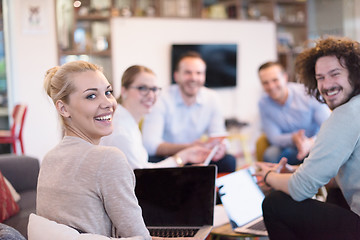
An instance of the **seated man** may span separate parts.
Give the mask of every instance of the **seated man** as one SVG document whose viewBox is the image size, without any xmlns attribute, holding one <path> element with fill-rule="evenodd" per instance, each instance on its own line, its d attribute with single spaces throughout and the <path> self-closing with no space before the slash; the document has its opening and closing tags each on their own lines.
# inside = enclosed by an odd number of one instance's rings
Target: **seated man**
<svg viewBox="0 0 360 240">
<path fill-rule="evenodd" d="M 263 159 L 266 162 L 270 162 L 275 163 L 279 162 L 282 157 L 286 157 L 289 164 L 296 165 L 301 163 L 308 154 L 310 149 L 313 144 L 315 136 L 319 130 L 320 126 L 330 115 L 330 111 L 327 105 L 320 103 L 310 96 L 306 94 L 305 88 L 302 84 L 294 83 L 288 83 L 288 77 L 281 64 L 274 62 L 268 62 L 260 66 L 258 72 L 260 80 L 264 90 L 267 94 L 260 99 L 259 103 L 259 107 L 262 127 L 271 145 L 265 151 Z"/>
<path fill-rule="evenodd" d="M 155 155 L 161 157 L 156 160 L 150 157 L 150 161 L 158 161 L 166 156 L 174 155 L 181 150 L 192 145 L 201 144 L 210 148 L 219 143 L 218 150 L 211 163 L 217 164 L 219 172 L 233 172 L 236 168 L 236 160 L 233 156 L 226 154 L 226 149 L 225 144 L 221 141 L 213 141 L 201 142 L 200 139 L 203 135 L 222 134 L 226 134 L 225 123 L 220 110 L 219 101 L 215 92 L 205 87 L 204 88 L 206 68 L 206 64 L 199 54 L 195 52 L 189 52 L 180 57 L 176 66 L 174 74 L 174 79 L 177 84 L 171 86 L 167 92 L 163 92 L 158 101 L 155 105 L 152 112 L 145 118 L 142 128 L 144 146 L 147 150 L 150 156 Z"/>
</svg>

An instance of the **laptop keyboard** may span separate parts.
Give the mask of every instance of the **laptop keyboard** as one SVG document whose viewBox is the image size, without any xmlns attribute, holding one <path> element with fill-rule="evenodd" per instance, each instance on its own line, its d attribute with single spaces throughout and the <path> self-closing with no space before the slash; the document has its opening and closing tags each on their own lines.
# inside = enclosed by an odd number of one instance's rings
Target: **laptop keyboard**
<svg viewBox="0 0 360 240">
<path fill-rule="evenodd" d="M 266 227 L 264 221 L 262 221 L 264 220 L 260 221 L 253 225 L 248 227 L 249 229 L 261 231 L 266 231 Z"/>
<path fill-rule="evenodd" d="M 174 237 L 172 238 L 179 237 L 192 237 L 196 234 L 199 229 L 195 228 L 191 228 L 181 229 L 177 228 L 175 229 L 149 229 L 150 235 L 156 237 L 170 237 L 168 238 Z"/>
</svg>

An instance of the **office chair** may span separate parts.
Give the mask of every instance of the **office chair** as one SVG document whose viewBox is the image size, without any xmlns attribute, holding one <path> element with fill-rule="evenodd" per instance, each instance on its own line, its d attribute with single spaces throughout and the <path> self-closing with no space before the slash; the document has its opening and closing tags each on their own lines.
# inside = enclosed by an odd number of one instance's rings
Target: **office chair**
<svg viewBox="0 0 360 240">
<path fill-rule="evenodd" d="M 0 130 L 0 144 L 12 144 L 13 151 L 16 155 L 17 154 L 16 143 L 18 140 L 20 143 L 22 154 L 24 154 L 24 149 L 22 137 L 24 122 L 27 110 L 27 106 L 20 104 L 15 105 L 12 115 L 13 121 L 13 122 L 10 130 Z"/>
</svg>

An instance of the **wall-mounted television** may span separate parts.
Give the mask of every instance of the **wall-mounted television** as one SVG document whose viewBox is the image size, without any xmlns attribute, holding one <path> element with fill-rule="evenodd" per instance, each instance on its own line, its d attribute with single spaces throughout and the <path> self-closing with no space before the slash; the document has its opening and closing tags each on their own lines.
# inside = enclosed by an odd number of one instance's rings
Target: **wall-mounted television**
<svg viewBox="0 0 360 240">
<path fill-rule="evenodd" d="M 188 51 L 195 51 L 199 53 L 205 61 L 207 65 L 205 86 L 212 88 L 228 87 L 232 87 L 236 86 L 237 76 L 237 44 L 173 44 L 171 54 L 172 63 L 171 65 L 172 83 L 174 83 L 173 73 L 175 68 L 175 65 L 179 57 L 184 53 Z"/>
</svg>

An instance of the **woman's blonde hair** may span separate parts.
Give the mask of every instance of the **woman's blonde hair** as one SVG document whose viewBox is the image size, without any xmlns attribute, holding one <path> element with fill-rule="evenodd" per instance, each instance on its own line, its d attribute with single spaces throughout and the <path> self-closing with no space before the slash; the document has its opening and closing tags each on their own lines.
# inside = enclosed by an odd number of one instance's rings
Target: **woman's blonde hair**
<svg viewBox="0 0 360 240">
<path fill-rule="evenodd" d="M 127 68 L 123 74 L 121 81 L 121 86 L 127 89 L 132 85 L 135 80 L 135 77 L 140 73 L 144 72 L 149 73 L 155 76 L 155 73 L 150 69 L 144 66 L 140 65 L 134 65 Z M 121 104 L 123 100 L 121 94 L 120 97 L 116 99 L 118 103 Z"/>
<path fill-rule="evenodd" d="M 69 94 L 74 90 L 74 86 L 72 80 L 72 75 L 76 73 L 80 73 L 91 70 L 92 71 L 98 71 L 102 72 L 102 68 L 94 64 L 84 61 L 74 61 L 65 64 L 61 66 L 57 66 L 50 69 L 45 73 L 44 88 L 48 95 L 53 101 L 55 104 L 59 99 L 67 103 Z"/>
<path fill-rule="evenodd" d="M 80 73 L 88 71 L 98 71 L 102 72 L 103 71 L 101 67 L 91 63 L 84 61 L 74 61 L 65 64 L 61 66 L 57 66 L 50 69 L 46 72 L 44 82 L 44 88 L 48 95 L 52 100 L 55 105 L 58 100 L 65 102 L 63 103 L 68 103 L 68 97 L 74 90 L 73 78 L 73 74 Z"/>
</svg>

